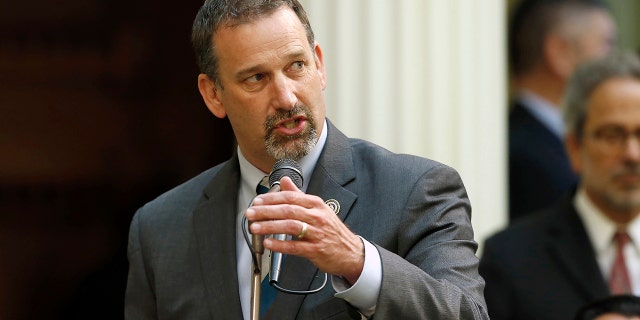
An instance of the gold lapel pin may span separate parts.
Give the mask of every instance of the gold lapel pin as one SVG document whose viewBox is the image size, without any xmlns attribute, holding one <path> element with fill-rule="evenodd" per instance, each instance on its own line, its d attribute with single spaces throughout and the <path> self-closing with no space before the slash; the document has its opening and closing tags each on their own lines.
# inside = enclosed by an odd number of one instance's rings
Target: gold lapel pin
<svg viewBox="0 0 640 320">
<path fill-rule="evenodd" d="M 334 214 L 338 214 L 340 210 L 340 205 L 338 201 L 334 199 L 329 199 L 324 202 L 336 213 Z"/>
</svg>

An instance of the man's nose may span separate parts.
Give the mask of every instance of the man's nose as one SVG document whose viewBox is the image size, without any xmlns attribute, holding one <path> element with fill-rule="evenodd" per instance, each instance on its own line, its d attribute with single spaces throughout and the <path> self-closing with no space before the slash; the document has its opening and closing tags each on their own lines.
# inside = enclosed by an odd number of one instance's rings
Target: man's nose
<svg viewBox="0 0 640 320">
<path fill-rule="evenodd" d="M 625 157 L 626 159 L 632 161 L 636 162 L 640 162 L 640 137 L 636 134 L 631 134 L 625 143 L 625 151 L 624 149 Z"/>
<path fill-rule="evenodd" d="M 297 102 L 297 97 L 294 91 L 294 85 L 293 81 L 284 75 L 280 74 L 275 76 L 272 85 L 272 103 L 275 108 L 280 109 L 284 109 L 288 110 L 293 108 Z"/>
</svg>

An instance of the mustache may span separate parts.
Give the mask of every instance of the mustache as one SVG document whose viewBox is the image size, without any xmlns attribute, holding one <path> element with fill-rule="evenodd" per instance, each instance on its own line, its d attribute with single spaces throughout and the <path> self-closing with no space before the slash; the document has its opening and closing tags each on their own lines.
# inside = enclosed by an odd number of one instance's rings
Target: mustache
<svg viewBox="0 0 640 320">
<path fill-rule="evenodd" d="M 635 175 L 640 176 L 640 165 L 632 164 L 628 164 L 624 166 L 623 167 L 616 170 L 611 174 L 614 179 L 620 177 L 631 175 Z"/>
</svg>

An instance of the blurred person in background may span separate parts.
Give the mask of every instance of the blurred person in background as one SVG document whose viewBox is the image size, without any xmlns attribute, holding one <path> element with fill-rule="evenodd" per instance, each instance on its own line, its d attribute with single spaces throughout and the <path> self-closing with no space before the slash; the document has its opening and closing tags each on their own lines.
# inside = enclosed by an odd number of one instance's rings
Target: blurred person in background
<svg viewBox="0 0 640 320">
<path fill-rule="evenodd" d="M 570 319 L 580 307 L 594 300 L 614 294 L 640 294 L 640 60 L 633 54 L 615 52 L 603 58 L 580 65 L 568 84 L 565 102 L 566 148 L 573 168 L 580 176 L 580 182 L 575 190 L 549 208 L 518 220 L 486 241 L 479 269 L 486 282 L 485 295 L 491 320 Z"/>
<path fill-rule="evenodd" d="M 578 311 L 574 320 L 640 320 L 640 297 L 632 295 L 617 295 L 594 301 L 584 306 Z"/>
<path fill-rule="evenodd" d="M 576 185 L 577 177 L 571 167 L 562 143 L 563 129 L 560 104 L 567 81 L 577 63 L 604 55 L 613 47 L 616 36 L 616 28 L 608 8 L 601 0 L 522 0 L 514 10 L 511 18 L 508 42 L 514 99 L 511 104 L 508 123 L 509 203 L 509 217 L 511 221 L 537 210 L 547 207 Z"/>
</svg>

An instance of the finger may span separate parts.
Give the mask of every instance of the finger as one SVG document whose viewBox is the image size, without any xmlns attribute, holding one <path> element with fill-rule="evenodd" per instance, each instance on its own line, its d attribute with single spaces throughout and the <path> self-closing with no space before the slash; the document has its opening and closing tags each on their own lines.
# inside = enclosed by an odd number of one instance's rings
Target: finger
<svg viewBox="0 0 640 320">
<path fill-rule="evenodd" d="M 310 226 L 305 222 L 300 222 L 302 223 L 301 227 L 301 231 L 300 232 L 297 236 L 298 239 L 301 240 L 306 236 L 308 230 L 308 226 Z"/>
<path fill-rule="evenodd" d="M 245 215 L 247 219 L 252 222 L 266 221 L 273 220 L 295 219 L 299 216 L 302 215 L 295 212 L 303 209 L 296 205 L 292 205 L 285 203 L 267 203 L 264 201 L 260 204 L 255 204 L 254 200 L 254 205 L 250 207 L 245 211 Z"/>
<path fill-rule="evenodd" d="M 280 187 L 289 188 L 289 190 L 283 189 L 279 192 L 277 192 L 262 194 L 254 198 L 252 205 L 255 206 L 261 206 L 285 204 L 296 205 L 305 208 L 310 208 L 319 207 L 325 204 L 320 198 L 316 196 L 306 194 L 297 189 L 294 184 L 288 185 L 285 181 L 285 186 Z M 293 190 L 290 188 L 296 188 Z"/>
<path fill-rule="evenodd" d="M 273 238 L 266 238 L 264 241 L 264 247 L 272 251 L 279 252 L 289 255 L 294 255 L 309 258 L 318 254 L 313 251 L 315 251 L 316 245 L 310 242 L 287 240 L 277 240 Z"/>
<path fill-rule="evenodd" d="M 298 236 L 302 231 L 302 222 L 297 220 L 289 219 L 285 220 L 273 220 L 257 221 L 250 224 L 249 229 L 252 234 L 287 234 L 293 236 Z M 309 237 L 309 227 L 307 226 L 306 236 Z"/>
</svg>

